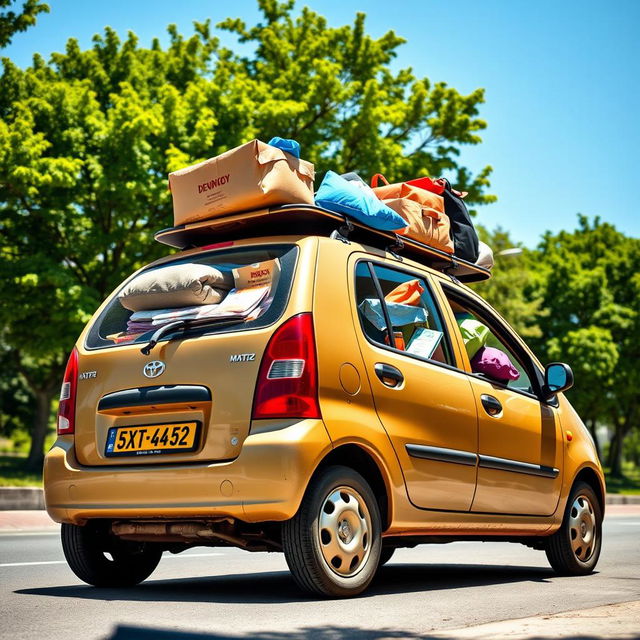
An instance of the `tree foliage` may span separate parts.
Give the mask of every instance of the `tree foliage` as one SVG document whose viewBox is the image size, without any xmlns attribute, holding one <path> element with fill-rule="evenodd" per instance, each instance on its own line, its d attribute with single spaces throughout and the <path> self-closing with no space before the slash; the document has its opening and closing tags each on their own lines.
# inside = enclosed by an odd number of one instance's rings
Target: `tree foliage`
<svg viewBox="0 0 640 640">
<path fill-rule="evenodd" d="M 578 384 L 568 395 L 594 433 L 597 422 L 611 426 L 614 432 L 610 452 L 609 462 L 613 475 L 621 474 L 622 443 L 626 434 L 640 423 L 640 370 L 637 365 L 640 353 L 640 240 L 626 236 L 598 218 L 592 222 L 580 215 L 578 228 L 574 233 L 545 234 L 538 251 L 541 274 L 538 284 L 538 293 L 548 314 L 539 320 L 542 337 L 535 341 L 535 348 L 548 360 L 564 360 L 574 368 Z"/>
<path fill-rule="evenodd" d="M 464 96 L 445 84 L 416 78 L 410 69 L 392 72 L 390 64 L 403 40 L 390 31 L 377 40 L 366 35 L 364 14 L 358 14 L 352 26 L 329 27 L 323 17 L 306 8 L 295 18 L 293 3 L 261 0 L 262 22 L 252 27 L 232 18 L 218 25 L 255 49 L 246 56 L 221 46 L 209 22 L 195 23 L 193 36 L 184 37 L 171 25 L 166 49 L 156 39 L 147 49 L 132 32 L 123 40 L 109 27 L 84 51 L 74 38 L 48 61 L 36 53 L 31 67 L 23 70 L 4 57 L 0 88 L 0 255 L 3 339 L 10 352 L 10 376 L 18 372 L 32 393 L 37 412 L 30 462 L 39 465 L 47 422 L 47 408 L 58 387 L 65 358 L 80 331 L 103 298 L 131 271 L 167 251 L 152 241 L 153 231 L 171 225 L 171 206 L 165 178 L 168 172 L 215 155 L 254 138 L 295 137 L 302 143 L 304 157 L 316 162 L 318 171 L 355 169 L 366 175 L 382 170 L 391 179 L 449 172 L 475 203 L 487 202 L 488 168 L 475 177 L 457 161 L 460 145 L 480 143 L 479 133 L 486 125 L 478 116 L 483 90 Z M 24 20 L 7 16 L 18 29 L 46 6 L 27 0 Z"/>
<path fill-rule="evenodd" d="M 24 31 L 35 24 L 37 15 L 41 13 L 48 13 L 50 10 L 49 6 L 39 0 L 26 0 L 23 4 L 21 9 L 18 13 L 8 8 L 15 4 L 15 0 L 0 0 L 0 49 L 9 45 L 15 33 Z"/>
<path fill-rule="evenodd" d="M 265 20 L 250 29 L 240 19 L 228 19 L 218 26 L 238 36 L 240 43 L 253 45 L 254 51 L 250 56 L 239 56 L 224 52 L 224 67 L 233 77 L 241 78 L 246 87 L 248 97 L 261 107 L 251 111 L 256 136 L 277 132 L 300 141 L 308 158 L 322 172 L 330 168 L 338 172 L 357 171 L 366 177 L 382 170 L 392 180 L 424 175 L 438 176 L 445 172 L 455 172 L 454 184 L 470 193 L 469 202 L 486 203 L 496 199 L 483 193 L 491 170 L 488 166 L 476 177 L 457 162 L 461 144 L 477 144 L 482 140 L 477 133 L 487 126 L 478 116 L 478 107 L 485 99 L 481 88 L 465 96 L 443 82 L 433 83 L 427 78 L 416 78 L 410 67 L 393 72 L 389 66 L 404 40 L 391 31 L 375 41 L 365 33 L 365 14 L 358 13 L 353 26 L 330 28 L 323 17 L 305 7 L 297 19 L 292 16 L 293 0 L 281 3 L 270 0 L 260 2 Z"/>
<path fill-rule="evenodd" d="M 513 242 L 508 232 L 500 228 L 490 232 L 482 227 L 478 227 L 479 236 L 494 251 L 495 266 L 492 276 L 489 280 L 477 284 L 472 287 L 497 310 L 525 340 L 542 337 L 538 319 L 546 313 L 542 306 L 542 298 L 531 287 L 531 276 L 535 269 L 536 257 L 535 253 Z M 521 254 L 500 255 L 503 250 L 521 248 Z"/>
</svg>

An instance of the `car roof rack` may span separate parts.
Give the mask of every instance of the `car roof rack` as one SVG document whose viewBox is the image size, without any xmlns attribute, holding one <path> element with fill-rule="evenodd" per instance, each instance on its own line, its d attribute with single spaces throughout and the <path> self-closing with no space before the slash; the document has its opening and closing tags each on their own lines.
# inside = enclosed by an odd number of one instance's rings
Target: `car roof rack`
<svg viewBox="0 0 640 640">
<path fill-rule="evenodd" d="M 490 271 L 413 239 L 392 232 L 375 229 L 345 216 L 314 205 L 300 204 L 288 204 L 276 208 L 256 210 L 163 229 L 154 234 L 155 241 L 182 250 L 241 239 L 277 235 L 325 235 L 346 242 L 352 241 L 387 251 L 398 258 L 407 257 L 446 274 L 462 282 L 475 282 L 485 280 L 491 277 Z"/>
</svg>

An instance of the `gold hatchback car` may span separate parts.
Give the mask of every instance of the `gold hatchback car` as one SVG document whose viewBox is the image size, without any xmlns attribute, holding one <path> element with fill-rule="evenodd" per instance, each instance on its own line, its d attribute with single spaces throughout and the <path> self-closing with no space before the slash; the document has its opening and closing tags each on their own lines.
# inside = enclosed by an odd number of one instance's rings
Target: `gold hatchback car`
<svg viewBox="0 0 640 640">
<path fill-rule="evenodd" d="M 593 572 L 601 550 L 605 487 L 603 473 L 587 429 L 562 393 L 573 383 L 570 367 L 557 362 L 543 366 L 498 313 L 462 282 L 488 278 L 488 272 L 427 247 L 346 222 L 339 216 L 311 206 L 290 206 L 169 229 L 156 234 L 158 240 L 182 250 L 134 273 L 98 310 L 77 341 L 66 368 L 58 415 L 58 438 L 46 457 L 44 474 L 47 511 L 62 527 L 62 545 L 69 565 L 78 577 L 95 587 L 137 585 L 152 573 L 164 552 L 178 553 L 196 546 L 235 546 L 251 551 L 283 551 L 296 583 L 307 591 L 328 596 L 350 596 L 362 592 L 396 548 L 464 540 L 517 542 L 544 551 L 557 573 L 575 575 Z M 177 308 L 135 313 L 125 305 L 136 282 L 155 282 L 167 269 L 214 268 L 229 291 L 222 302 L 191 314 Z"/>
</svg>

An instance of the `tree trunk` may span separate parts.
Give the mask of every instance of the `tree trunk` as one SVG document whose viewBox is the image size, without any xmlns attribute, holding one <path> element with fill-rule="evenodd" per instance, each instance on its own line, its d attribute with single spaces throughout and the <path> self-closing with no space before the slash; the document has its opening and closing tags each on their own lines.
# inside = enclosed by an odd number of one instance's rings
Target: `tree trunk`
<svg viewBox="0 0 640 640">
<path fill-rule="evenodd" d="M 39 471 L 42 469 L 44 457 L 44 443 L 48 432 L 52 399 L 54 395 L 54 391 L 50 388 L 33 390 L 36 401 L 36 411 L 31 434 L 31 442 L 29 455 L 26 464 L 29 471 Z"/>
<path fill-rule="evenodd" d="M 616 423 L 614 435 L 611 442 L 609 454 L 609 458 L 610 476 L 617 478 L 623 478 L 622 467 L 622 460 L 624 432 L 624 427 Z"/>
<path fill-rule="evenodd" d="M 596 425 L 596 420 L 588 420 L 586 424 L 587 424 L 588 429 L 592 436 L 595 446 L 597 454 L 599 460 L 602 460 L 601 448 L 596 431 L 597 423 Z"/>
</svg>

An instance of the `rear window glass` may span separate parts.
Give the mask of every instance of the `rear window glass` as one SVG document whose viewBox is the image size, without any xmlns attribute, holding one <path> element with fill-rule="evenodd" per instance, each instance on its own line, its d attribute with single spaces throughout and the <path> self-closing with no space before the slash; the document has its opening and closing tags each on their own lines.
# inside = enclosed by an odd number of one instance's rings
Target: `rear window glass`
<svg viewBox="0 0 640 640">
<path fill-rule="evenodd" d="M 161 340 L 172 339 L 179 333 L 185 337 L 260 328 L 273 323 L 282 315 L 288 299 L 296 263 L 298 248 L 294 245 L 264 245 L 262 246 L 213 251 L 181 258 L 146 269 L 119 289 L 117 294 L 94 322 L 87 336 L 86 348 L 93 349 L 148 342 L 158 329 L 172 322 L 183 321 L 182 325 L 162 336 Z"/>
</svg>

